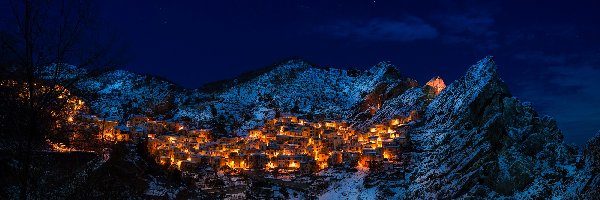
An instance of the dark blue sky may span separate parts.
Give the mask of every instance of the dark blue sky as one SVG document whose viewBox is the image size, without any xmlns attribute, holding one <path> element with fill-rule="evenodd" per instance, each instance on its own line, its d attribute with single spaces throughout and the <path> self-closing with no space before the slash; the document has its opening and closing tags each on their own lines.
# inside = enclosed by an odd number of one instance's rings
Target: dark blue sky
<svg viewBox="0 0 600 200">
<path fill-rule="evenodd" d="M 135 1 L 109 0 L 102 4 L 103 17 L 128 42 L 132 56 L 125 68 L 133 71 L 161 75 L 186 87 L 193 88 L 212 81 L 231 78 L 241 73 L 266 66 L 289 57 L 300 57 L 321 66 L 366 69 L 380 61 L 391 61 L 407 76 L 414 77 L 422 83 L 437 74 L 450 82 L 462 75 L 467 68 L 486 55 L 495 55 L 501 75 L 515 96 L 532 103 L 542 115 L 547 114 L 556 118 L 568 141 L 582 144 L 600 129 L 600 88 L 597 78 L 600 74 L 600 3 L 596 1 L 557 2 L 543 1 L 502 1 L 482 3 L 478 1 L 282 1 L 172 1 L 161 0 Z"/>
<path fill-rule="evenodd" d="M 440 75 L 449 83 L 463 74 L 468 67 L 487 55 L 494 55 L 502 77 L 508 84 L 513 94 L 523 100 L 532 102 L 539 113 L 554 116 L 569 142 L 583 143 L 600 129 L 600 85 L 597 79 L 600 75 L 600 1 L 487 1 L 367 1 L 305 1 L 301 0 L 245 1 L 150 0 L 142 1 L 106 0 L 96 2 L 99 6 L 100 20 L 108 24 L 111 34 L 116 34 L 129 47 L 125 57 L 129 58 L 123 68 L 137 72 L 163 76 L 185 87 L 194 88 L 208 82 L 232 78 L 241 73 L 266 66 L 286 58 L 299 57 L 318 65 L 329 67 L 366 69 L 381 61 L 391 61 L 407 76 L 416 78 L 422 83 L 435 76 Z"/>
</svg>

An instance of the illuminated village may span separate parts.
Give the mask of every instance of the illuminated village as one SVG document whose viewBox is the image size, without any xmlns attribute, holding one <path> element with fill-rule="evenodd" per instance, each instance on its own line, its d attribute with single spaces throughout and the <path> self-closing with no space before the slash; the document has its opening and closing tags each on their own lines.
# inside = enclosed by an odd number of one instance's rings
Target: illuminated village
<svg viewBox="0 0 600 200">
<path fill-rule="evenodd" d="M 146 141 L 148 153 L 159 165 L 186 172 L 192 172 L 202 169 L 209 169 L 233 175 L 250 171 L 307 174 L 311 174 L 329 167 L 360 168 L 379 168 L 388 169 L 401 168 L 406 164 L 408 143 L 407 132 L 410 122 L 418 117 L 414 110 L 406 117 L 398 117 L 385 123 L 375 124 L 367 130 L 353 130 L 346 121 L 327 120 L 312 122 L 292 115 L 288 115 L 265 121 L 264 126 L 249 130 L 248 135 L 244 137 L 227 137 L 213 138 L 210 129 L 189 129 L 181 123 L 170 121 L 155 121 L 143 115 L 137 115 L 124 122 L 115 117 L 102 118 L 80 112 L 86 104 L 80 99 L 70 95 L 68 90 L 60 87 L 53 90 L 61 92 L 58 96 L 59 99 L 64 98 L 69 106 L 60 116 L 65 116 L 64 123 L 57 123 L 58 126 L 67 126 L 77 124 L 90 124 L 97 129 L 97 140 L 105 143 L 128 142 L 139 144 Z M 48 145 L 55 151 L 60 152 L 81 151 L 83 150 L 61 143 L 47 140 Z M 75 144 L 80 133 L 74 130 L 69 140 Z M 15 86 L 13 82 L 3 82 L 2 85 Z"/>
<path fill-rule="evenodd" d="M 148 141 L 148 147 L 150 154 L 154 156 L 157 162 L 163 165 L 174 165 L 182 171 L 192 171 L 196 169 L 209 166 L 213 169 L 224 170 L 233 173 L 248 170 L 276 171 L 280 173 L 311 173 L 332 166 L 341 166 L 352 167 L 356 166 L 371 167 L 397 168 L 403 165 L 402 149 L 408 146 L 406 133 L 407 125 L 416 114 L 414 113 L 406 118 L 398 118 L 383 124 L 376 124 L 365 132 L 354 130 L 346 122 L 329 120 L 316 122 L 310 122 L 294 116 L 286 116 L 266 121 L 264 127 L 257 129 L 250 130 L 248 136 L 242 137 L 211 139 L 209 130 L 187 130 L 182 126 L 174 126 L 178 132 L 170 134 L 158 134 L 156 122 L 133 120 L 130 125 L 149 128 Z"/>
<path fill-rule="evenodd" d="M 406 133 L 409 124 L 416 117 L 416 112 L 412 112 L 408 117 L 400 117 L 381 124 L 374 125 L 364 132 L 352 129 L 347 122 L 330 120 L 311 122 L 291 115 L 265 121 L 265 125 L 261 128 L 250 130 L 246 137 L 212 138 L 210 130 L 203 129 L 189 130 L 182 124 L 173 122 L 153 121 L 144 116 L 136 116 L 129 120 L 125 126 L 119 126 L 117 121 L 89 116 L 81 116 L 85 119 L 97 124 L 102 131 L 98 138 L 107 141 L 130 141 L 137 142 L 147 139 L 148 151 L 158 164 L 165 166 L 171 166 L 183 171 L 192 171 L 202 168 L 208 168 L 233 174 L 245 171 L 262 171 L 284 173 L 313 173 L 331 166 L 350 167 L 366 167 L 399 168 L 404 165 L 405 155 L 402 150 L 408 148 L 408 141 Z"/>
</svg>

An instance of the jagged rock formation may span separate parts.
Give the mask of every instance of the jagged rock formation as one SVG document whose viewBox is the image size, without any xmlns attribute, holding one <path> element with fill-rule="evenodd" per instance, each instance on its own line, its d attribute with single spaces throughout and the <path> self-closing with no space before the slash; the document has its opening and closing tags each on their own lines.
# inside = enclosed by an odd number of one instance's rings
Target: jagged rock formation
<svg viewBox="0 0 600 200">
<path fill-rule="evenodd" d="M 366 129 L 371 125 L 377 123 L 382 123 L 395 117 L 400 116 L 409 116 L 412 111 L 417 111 L 421 110 L 426 106 L 425 95 L 423 88 L 414 87 L 407 90 L 402 94 L 388 100 L 372 115 L 372 117 L 364 119 L 354 119 L 354 128 L 359 129 Z"/>
<path fill-rule="evenodd" d="M 529 103 L 523 103 L 511 96 L 503 81 L 497 76 L 495 64 L 490 56 L 470 68 L 465 76 L 457 80 L 440 93 L 427 107 L 422 124 L 412 132 L 413 141 L 418 151 L 413 156 L 412 171 L 410 177 L 410 186 L 406 194 L 407 198 L 496 198 L 510 196 L 519 199 L 562 197 L 566 188 L 564 179 L 573 173 L 576 149 L 563 143 L 562 135 L 554 120 L 547 116 L 541 117 L 535 112 Z"/>
<path fill-rule="evenodd" d="M 440 94 L 442 90 L 446 88 L 446 86 L 442 78 L 438 76 L 433 78 L 425 84 L 425 87 L 431 87 L 432 93 L 436 96 Z"/>
</svg>

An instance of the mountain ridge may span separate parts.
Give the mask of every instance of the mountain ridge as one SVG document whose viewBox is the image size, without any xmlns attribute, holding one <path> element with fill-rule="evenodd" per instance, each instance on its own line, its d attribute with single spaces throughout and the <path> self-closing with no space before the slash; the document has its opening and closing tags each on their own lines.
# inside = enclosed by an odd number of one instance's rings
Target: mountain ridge
<svg viewBox="0 0 600 200">
<path fill-rule="evenodd" d="M 273 118 L 279 113 L 291 113 L 309 118 L 348 120 L 357 130 L 364 130 L 370 126 L 398 116 L 419 116 L 410 126 L 409 135 L 414 151 L 410 153 L 411 162 L 402 186 L 391 186 L 383 182 L 369 183 L 369 175 L 363 181 L 369 185 L 376 185 L 379 191 L 398 191 L 393 195 L 398 198 L 487 198 L 492 199 L 506 197 L 530 199 L 541 198 L 575 198 L 594 197 L 598 192 L 599 178 L 597 169 L 599 140 L 597 136 L 589 141 L 581 161 L 576 160 L 578 148 L 564 144 L 562 132 L 551 117 L 539 115 L 528 102 L 522 102 L 513 96 L 504 82 L 499 76 L 493 57 L 488 56 L 470 67 L 464 75 L 439 91 L 442 84 L 420 86 L 415 80 L 402 76 L 397 69 L 387 62 L 380 63 L 369 69 L 354 73 L 349 70 L 330 68 L 317 68 L 303 62 L 287 62 L 255 77 L 226 87 L 222 90 L 210 92 L 185 89 L 180 91 L 170 84 L 125 71 L 113 71 L 78 81 L 75 85 L 79 91 L 89 91 L 98 95 L 98 100 L 90 102 L 92 109 L 105 115 L 120 115 L 125 119 L 128 115 L 149 113 L 160 119 L 181 121 L 191 128 L 209 128 L 217 132 L 217 136 L 243 136 L 250 129 L 261 126 L 265 119 Z M 164 114 L 148 108 L 159 105 L 165 107 Z"/>
</svg>

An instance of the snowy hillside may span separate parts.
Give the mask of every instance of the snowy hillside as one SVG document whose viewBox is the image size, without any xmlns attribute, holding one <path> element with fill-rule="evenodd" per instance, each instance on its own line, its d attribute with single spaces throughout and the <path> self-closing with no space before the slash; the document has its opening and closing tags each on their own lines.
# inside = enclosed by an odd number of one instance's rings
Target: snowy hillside
<svg viewBox="0 0 600 200">
<path fill-rule="evenodd" d="M 68 72 L 63 74 L 55 73 L 53 66 L 39 72 L 40 77 L 50 78 L 59 76 L 58 80 L 67 83 L 72 82 L 71 90 L 83 97 L 92 110 L 101 116 L 125 119 L 136 114 L 143 114 L 158 119 L 184 122 L 191 128 L 210 128 L 218 135 L 246 135 L 248 130 L 262 125 L 265 119 L 272 119 L 279 113 L 290 113 L 308 118 L 347 120 L 358 130 L 365 130 L 372 124 L 384 122 L 398 116 L 406 116 L 415 112 L 421 118 L 409 124 L 408 134 L 411 150 L 407 153 L 410 161 L 402 171 L 403 179 L 378 179 L 397 169 L 387 171 L 332 172 L 337 179 L 321 194 L 322 198 L 350 199 L 392 196 L 396 198 L 418 199 L 481 198 L 489 199 L 504 198 L 528 199 L 569 198 L 592 198 L 597 196 L 600 179 L 598 167 L 600 142 L 599 136 L 589 142 L 582 157 L 578 157 L 578 148 L 564 144 L 562 134 L 552 117 L 538 115 L 530 104 L 513 97 L 499 76 L 492 57 L 486 57 L 469 68 L 465 75 L 447 86 L 441 78 L 437 77 L 420 87 L 415 80 L 400 76 L 397 69 L 384 61 L 366 71 L 320 68 L 299 60 L 291 60 L 277 65 L 249 78 L 234 80 L 216 90 L 194 89 L 183 89 L 167 81 L 155 77 L 140 75 L 121 70 L 112 70 L 99 73 L 91 73 L 73 66 L 60 65 Z"/>
<path fill-rule="evenodd" d="M 518 199 L 557 198 L 565 197 L 567 188 L 577 174 L 575 163 L 576 148 L 566 145 L 562 140 L 562 135 L 554 120 L 546 116 L 538 116 L 529 103 L 524 103 L 511 96 L 502 80 L 497 76 L 495 64 L 491 57 L 487 57 L 471 67 L 465 75 L 451 84 L 426 107 L 423 123 L 412 132 L 412 141 L 417 151 L 413 153 L 413 162 L 410 168 L 410 177 L 412 181 L 406 194 L 407 198 L 464 198 L 469 197 L 486 198 L 513 197 Z"/>
<path fill-rule="evenodd" d="M 498 77 L 495 64 L 491 57 L 487 57 L 471 67 L 465 75 L 448 86 L 428 104 L 422 88 L 413 88 L 395 99 L 388 101 L 372 120 L 388 115 L 394 115 L 411 108 L 423 108 L 424 118 L 414 126 L 410 133 L 411 142 L 415 148 L 410 154 L 411 159 L 404 179 L 396 179 L 401 182 L 396 185 L 389 181 L 374 180 L 350 174 L 324 192 L 323 197 L 333 196 L 345 199 L 358 199 L 358 195 L 348 197 L 343 194 L 354 194 L 358 191 L 367 192 L 370 197 L 385 196 L 403 199 L 449 199 L 460 198 L 493 199 L 503 198 L 514 199 L 594 199 L 599 193 L 600 177 L 598 167 L 600 140 L 600 134 L 589 142 L 581 159 L 577 158 L 577 148 L 563 143 L 562 134 L 553 119 L 547 116 L 539 116 L 533 109 L 530 103 L 523 102 L 511 96 L 503 81 Z M 364 189 L 364 185 L 374 185 L 368 192 Z M 371 172 L 370 176 L 381 176 Z"/>
<path fill-rule="evenodd" d="M 182 89 L 172 83 L 151 76 L 141 75 L 121 70 L 111 70 L 97 74 L 92 74 L 72 66 L 59 65 L 63 82 L 72 81 L 75 91 L 84 97 L 94 112 L 101 116 L 124 119 L 136 114 L 143 114 L 160 119 L 184 121 L 192 128 L 210 128 L 221 134 L 245 135 L 248 130 L 261 125 L 265 119 L 273 118 L 277 113 L 289 113 L 309 117 L 340 119 L 350 119 L 357 114 L 369 110 L 377 110 L 385 100 L 383 94 L 392 98 L 417 85 L 415 81 L 401 77 L 397 69 L 388 63 L 382 62 L 365 71 L 315 67 L 301 60 L 291 60 L 276 65 L 264 73 L 240 83 L 235 79 L 232 83 L 214 91 Z M 48 67 L 40 73 L 42 78 L 52 79 L 57 67 Z"/>
<path fill-rule="evenodd" d="M 54 65 L 44 68 L 39 73 L 41 78 L 52 80 L 59 80 L 61 84 L 68 85 L 78 95 L 82 97 L 95 114 L 104 117 L 111 117 L 119 119 L 125 119 L 136 114 L 144 114 L 160 118 L 169 118 L 169 109 L 173 108 L 176 97 L 182 93 L 178 86 L 171 83 L 154 77 L 137 74 L 122 70 L 110 70 L 93 74 L 84 69 L 69 65 Z M 58 70 L 61 73 L 54 73 Z"/>
<path fill-rule="evenodd" d="M 244 83 L 233 86 L 221 92 L 206 95 L 210 97 L 210 101 L 197 104 L 184 104 L 175 115 L 176 119 L 187 118 L 194 119 L 198 125 L 215 123 L 212 121 L 224 117 L 226 123 L 231 123 L 228 130 L 240 135 L 245 134 L 247 130 L 261 125 L 265 119 L 273 118 L 277 112 L 298 114 L 303 115 L 321 116 L 326 118 L 347 119 L 353 114 L 355 106 L 362 101 L 364 97 L 382 83 L 387 83 L 392 86 L 402 81 L 397 73 L 395 68 L 387 63 L 380 63 L 369 70 L 355 73 L 345 70 L 330 68 L 317 68 L 298 60 L 292 60 L 276 67 L 270 71 Z"/>
</svg>

